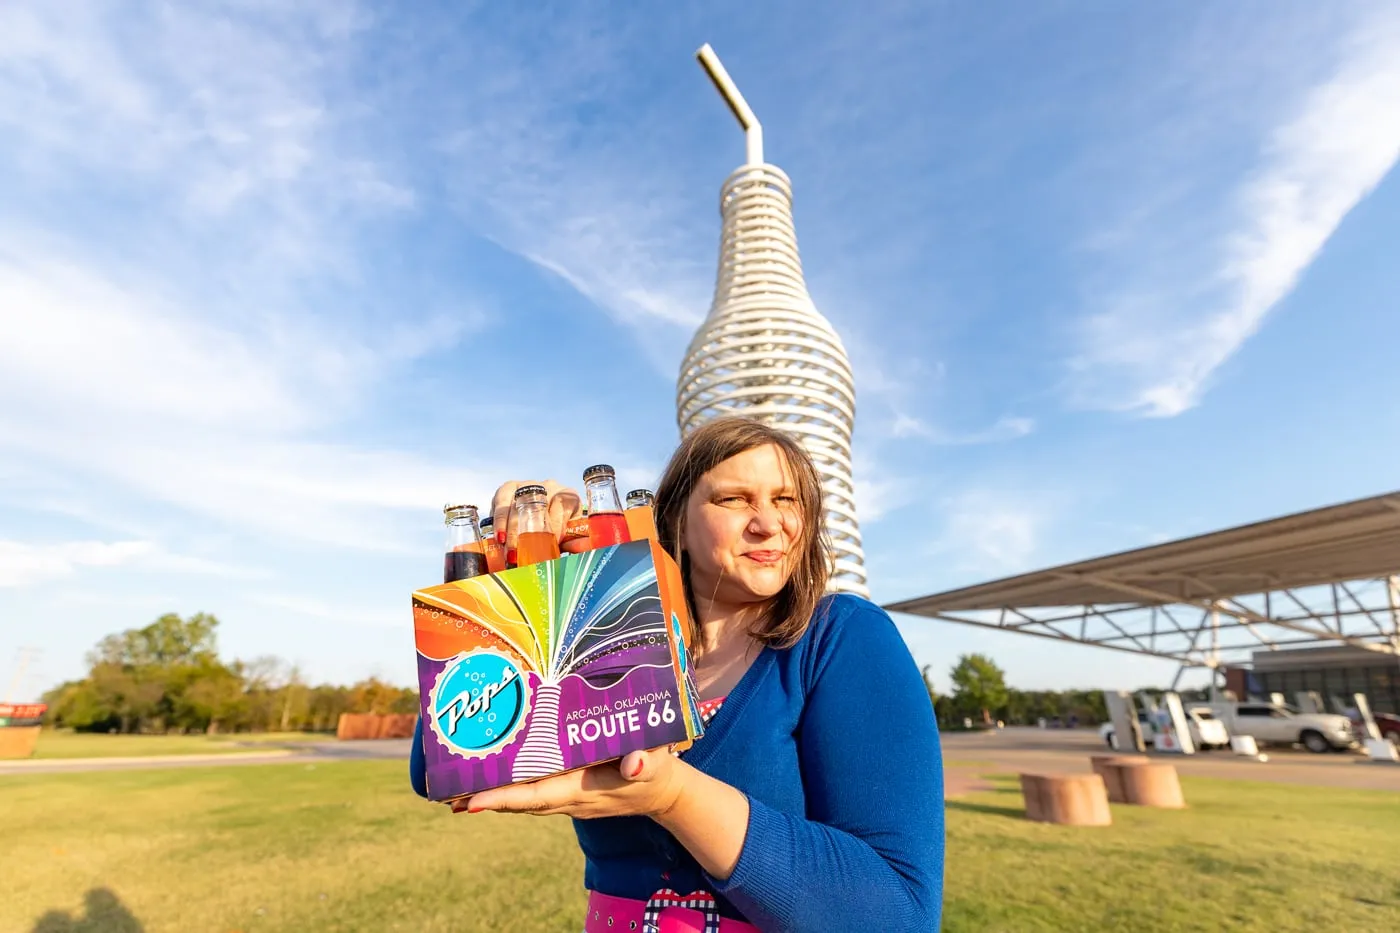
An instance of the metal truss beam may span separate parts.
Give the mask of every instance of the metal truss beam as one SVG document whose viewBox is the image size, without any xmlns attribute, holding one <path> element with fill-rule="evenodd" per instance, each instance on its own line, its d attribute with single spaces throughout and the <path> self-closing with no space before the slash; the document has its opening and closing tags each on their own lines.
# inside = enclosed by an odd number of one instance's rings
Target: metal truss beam
<svg viewBox="0 0 1400 933">
<path fill-rule="evenodd" d="M 1334 640 L 1360 648 L 1383 653 L 1392 653 L 1393 649 L 1389 646 L 1383 646 L 1344 634 L 1340 631 L 1318 630 L 1288 619 L 1263 615 L 1242 605 L 1233 598 L 1210 600 L 1181 600 L 1169 593 L 1134 584 L 1124 583 L 1102 574 L 1056 574 L 1061 578 L 1086 580 L 1103 587 L 1148 600 L 1153 604 L 1165 603 L 1170 604 L 1195 605 L 1207 609 L 1213 608 L 1242 622 L 1259 623 L 1289 629 L 1324 640 Z M 1297 601 L 1290 590 L 1282 590 Z M 1312 611 L 1299 602 L 1306 612 Z"/>
<path fill-rule="evenodd" d="M 1040 607 L 1006 606 L 998 610 L 976 610 L 976 616 L 939 610 L 931 618 L 1180 662 L 1181 666 L 1214 668 L 1242 653 L 1308 644 L 1339 643 L 1378 653 L 1400 655 L 1400 575 L 1377 580 L 1347 581 L 1305 589 L 1302 594 L 1285 587 L 1248 596 L 1182 601 L 1152 587 L 1120 581 L 1107 574 L 1081 574 L 1076 577 L 1142 602 Z M 1275 594 L 1282 594 L 1297 613 L 1275 614 Z M 1184 624 L 1176 613 L 1186 606 L 1200 611 L 1200 620 Z M 1229 638 L 1229 634 L 1249 632 L 1252 642 Z M 1189 582 L 1209 592 L 1209 587 L 1197 575 Z M 1383 592 L 1378 603 L 1369 587 L 1377 584 Z M 1244 603 L 1262 600 L 1263 613 Z M 1365 621 L 1366 631 L 1356 632 L 1356 623 Z"/>
</svg>

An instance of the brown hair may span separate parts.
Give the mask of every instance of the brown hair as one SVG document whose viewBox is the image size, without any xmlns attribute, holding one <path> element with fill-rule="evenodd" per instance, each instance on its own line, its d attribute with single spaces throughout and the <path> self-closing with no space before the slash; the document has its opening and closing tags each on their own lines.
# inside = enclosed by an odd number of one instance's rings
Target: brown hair
<svg viewBox="0 0 1400 933">
<path fill-rule="evenodd" d="M 699 621 L 690 588 L 688 556 L 683 553 L 684 519 L 689 498 L 703 476 L 722 462 L 745 451 L 769 445 L 779 449 L 793 480 L 803 526 L 790 578 L 749 633 L 758 641 L 776 647 L 789 647 L 802 637 L 824 593 L 833 565 L 823 519 L 823 495 L 819 476 L 809 453 L 795 437 L 777 428 L 749 418 L 727 417 L 707 423 L 684 438 L 666 466 L 656 492 L 655 513 L 659 543 L 680 564 L 693 626 L 691 645 L 698 645 Z"/>
</svg>

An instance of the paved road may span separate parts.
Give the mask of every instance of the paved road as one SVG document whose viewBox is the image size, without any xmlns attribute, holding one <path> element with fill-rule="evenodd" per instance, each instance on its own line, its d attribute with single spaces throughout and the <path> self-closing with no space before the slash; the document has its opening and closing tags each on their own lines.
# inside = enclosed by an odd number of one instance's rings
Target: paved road
<svg viewBox="0 0 1400 933">
<path fill-rule="evenodd" d="M 981 774 L 1029 771 L 1061 771 L 1084 772 L 1091 770 L 1089 756 L 1107 751 L 1094 730 L 1045 730 L 1015 727 L 991 733 L 945 733 L 943 740 L 945 758 L 949 760 L 949 793 L 956 793 L 975 787 Z M 388 759 L 407 760 L 411 739 L 342 742 L 321 741 L 251 746 L 247 752 L 131 758 L 55 759 L 0 761 L 0 775 L 33 774 L 164 768 L 329 762 L 361 759 Z M 1216 778 L 1256 780 L 1328 787 L 1350 787 L 1400 791 L 1400 765 L 1368 762 L 1361 754 L 1311 754 L 1300 751 L 1266 749 L 1270 761 L 1260 762 L 1220 751 L 1191 756 L 1165 755 L 1160 757 L 1177 765 L 1181 774 Z"/>
<path fill-rule="evenodd" d="M 1326 787 L 1342 787 L 1400 791 L 1400 764 L 1371 762 L 1359 753 L 1312 754 L 1302 751 L 1266 748 L 1267 763 L 1220 751 L 1191 755 L 1160 755 L 1160 759 L 1175 764 L 1182 775 L 1288 783 Z M 995 732 L 947 733 L 943 736 L 944 756 L 952 762 L 985 762 L 979 772 L 1065 771 L 1086 772 L 1091 770 L 1089 756 L 1108 752 L 1095 730 L 1057 730 L 1014 727 Z"/>
<path fill-rule="evenodd" d="M 0 761 L 0 775 L 62 773 L 101 771 L 267 764 L 314 763 L 362 759 L 397 759 L 407 762 L 411 739 L 394 739 L 345 742 L 325 741 L 262 745 L 250 751 L 213 754 L 99 758 L 59 759 L 36 759 L 17 761 Z"/>
</svg>

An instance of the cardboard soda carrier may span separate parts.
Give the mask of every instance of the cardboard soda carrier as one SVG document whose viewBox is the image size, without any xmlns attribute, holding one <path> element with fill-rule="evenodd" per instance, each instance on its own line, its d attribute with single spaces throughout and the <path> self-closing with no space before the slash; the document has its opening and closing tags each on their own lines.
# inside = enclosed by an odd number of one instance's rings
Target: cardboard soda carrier
<svg viewBox="0 0 1400 933">
<path fill-rule="evenodd" d="M 628 508 L 625 525 L 622 516 L 609 468 L 600 512 L 591 476 L 599 467 L 585 473 L 595 533 L 591 548 L 554 557 L 503 569 L 505 551 L 491 534 L 481 534 L 473 506 L 448 506 L 449 542 L 445 576 L 450 579 L 464 565 L 472 575 L 415 591 L 412 596 L 428 797 L 447 803 L 492 787 L 528 781 L 617 759 L 633 751 L 668 747 L 684 749 L 703 733 L 685 638 L 691 624 L 677 564 L 655 541 L 649 501 L 644 516 Z M 587 528 L 573 523 L 566 531 L 576 549 Z M 452 543 L 454 508 L 460 533 L 465 543 Z"/>
</svg>

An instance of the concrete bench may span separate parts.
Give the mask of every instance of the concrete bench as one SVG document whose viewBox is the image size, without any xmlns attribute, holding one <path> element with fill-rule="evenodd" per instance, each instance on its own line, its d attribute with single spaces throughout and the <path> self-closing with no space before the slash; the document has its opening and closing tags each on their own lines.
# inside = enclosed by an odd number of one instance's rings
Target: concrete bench
<svg viewBox="0 0 1400 933">
<path fill-rule="evenodd" d="M 1104 780 L 1098 774 L 1048 774 L 1024 773 L 1019 776 L 1026 808 L 1026 815 L 1029 820 L 1063 825 L 1106 826 L 1112 822 Z"/>
<path fill-rule="evenodd" d="M 1116 802 L 1149 807 L 1177 809 L 1186 807 L 1175 765 L 1145 761 L 1106 761 L 1097 766 L 1102 769 L 1103 779 L 1110 792 L 1110 798 Z M 1115 790 L 1121 796 L 1113 796 Z"/>
<path fill-rule="evenodd" d="M 1093 772 L 1103 778 L 1107 790 L 1108 800 L 1112 803 L 1128 803 L 1120 778 L 1121 769 L 1107 767 L 1111 765 L 1150 764 L 1150 759 L 1144 755 L 1093 755 L 1090 760 Z"/>
</svg>

